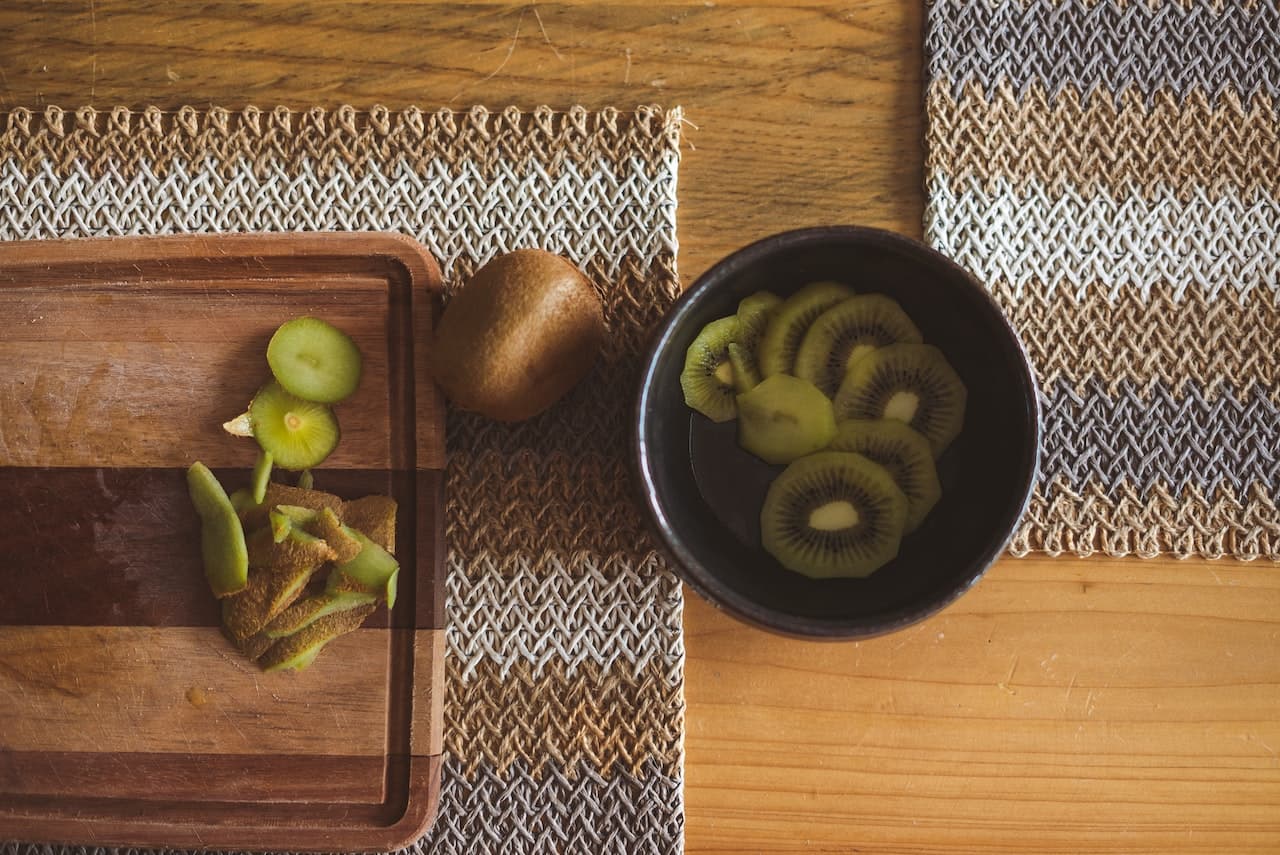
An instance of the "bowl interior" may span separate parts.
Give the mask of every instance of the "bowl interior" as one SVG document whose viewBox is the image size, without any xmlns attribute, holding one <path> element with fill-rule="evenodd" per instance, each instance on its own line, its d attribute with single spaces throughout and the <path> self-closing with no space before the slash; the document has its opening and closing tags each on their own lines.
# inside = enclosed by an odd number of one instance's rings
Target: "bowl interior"
<svg viewBox="0 0 1280 855">
<path fill-rule="evenodd" d="M 871 229 L 832 228 L 784 234 L 748 247 L 714 267 L 682 297 L 654 347 L 642 387 L 638 425 L 641 479 L 655 524 L 688 582 L 705 596 L 752 622 L 784 632 L 823 636 L 856 636 L 888 631 L 927 616 L 963 592 L 1002 550 L 1024 509 L 1036 471 L 1039 420 L 1033 378 L 1015 335 L 983 290 L 952 263 L 905 238 Z M 759 513 L 769 482 L 783 467 L 770 467 L 737 447 L 735 422 L 716 425 L 685 407 L 679 379 L 688 345 L 707 322 L 734 313 L 740 299 L 763 288 L 784 296 L 819 278 L 848 282 L 859 293 L 881 292 L 897 300 L 920 329 L 926 342 L 941 348 L 969 390 L 963 430 L 937 463 L 944 494 L 922 526 L 904 539 L 898 557 L 868 578 L 815 581 L 786 570 L 759 546 Z"/>
</svg>

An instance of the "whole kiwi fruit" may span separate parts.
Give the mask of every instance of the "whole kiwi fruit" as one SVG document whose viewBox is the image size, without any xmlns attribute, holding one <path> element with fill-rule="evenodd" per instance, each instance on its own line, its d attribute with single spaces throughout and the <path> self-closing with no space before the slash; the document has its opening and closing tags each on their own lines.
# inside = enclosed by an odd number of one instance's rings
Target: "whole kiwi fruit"
<svg viewBox="0 0 1280 855">
<path fill-rule="evenodd" d="M 602 305 L 591 283 L 572 263 L 553 253 L 537 249 L 521 249 L 497 257 L 476 271 L 468 283 L 451 298 L 437 326 L 431 357 L 435 379 L 454 405 L 501 421 L 521 421 L 547 410 L 590 371 L 605 337 Z"/>
</svg>

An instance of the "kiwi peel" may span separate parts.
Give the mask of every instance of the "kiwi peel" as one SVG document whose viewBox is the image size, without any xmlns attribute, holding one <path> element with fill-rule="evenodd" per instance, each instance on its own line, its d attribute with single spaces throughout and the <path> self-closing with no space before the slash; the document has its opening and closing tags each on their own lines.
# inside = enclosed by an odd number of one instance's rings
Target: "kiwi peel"
<svg viewBox="0 0 1280 855">
<path fill-rule="evenodd" d="M 294 634 L 281 638 L 259 658 L 259 665 L 267 672 L 283 670 L 300 670 L 310 665 L 324 646 L 334 639 L 358 629 L 363 622 L 377 607 L 370 603 L 333 613 L 319 619 Z"/>
<path fill-rule="evenodd" d="M 188 491 L 201 521 L 201 555 L 206 579 L 216 597 L 227 597 L 244 589 L 248 583 L 249 554 L 242 524 L 231 501 L 219 481 L 203 463 L 195 462 L 187 472 Z"/>
</svg>

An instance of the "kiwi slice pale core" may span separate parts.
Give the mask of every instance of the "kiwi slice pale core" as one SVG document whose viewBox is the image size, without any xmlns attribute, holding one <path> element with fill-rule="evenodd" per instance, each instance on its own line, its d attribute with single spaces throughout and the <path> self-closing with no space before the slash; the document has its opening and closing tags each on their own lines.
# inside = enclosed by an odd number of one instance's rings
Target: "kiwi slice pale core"
<svg viewBox="0 0 1280 855">
<path fill-rule="evenodd" d="M 362 359 L 359 349 L 348 335 L 327 322 L 313 317 L 300 317 L 282 324 L 272 336 L 267 349 L 267 360 L 273 374 L 283 388 L 304 400 L 322 403 L 336 403 L 351 395 L 357 387 L 362 373 Z"/>
<path fill-rule="evenodd" d="M 921 344 L 895 344 L 874 351 L 855 362 L 850 368 L 836 395 L 835 408 L 837 419 L 894 419 L 906 423 L 929 440 L 935 459 L 958 434 L 963 423 L 967 392 L 958 375 L 937 348 Z"/>
<path fill-rule="evenodd" d="M 684 368 L 681 374 L 681 385 L 687 405 L 716 422 L 731 421 L 737 415 L 733 369 L 728 354 L 729 345 L 738 339 L 739 322 L 735 315 L 711 322 L 702 329 L 687 350 Z"/>
<path fill-rule="evenodd" d="M 341 435 L 338 421 L 328 406 L 299 398 L 286 390 L 279 383 L 271 382 L 260 389 L 252 401 L 249 411 L 253 434 L 263 451 L 271 454 L 275 465 L 288 470 L 301 470 L 317 466 L 326 459 L 336 446 Z"/>
<path fill-rule="evenodd" d="M 942 493 L 930 445 L 927 439 L 902 422 L 888 419 L 873 420 L 849 420 L 839 424 L 836 435 L 829 445 L 830 450 L 862 454 L 886 469 L 908 499 L 908 509 L 904 531 L 911 532 L 918 528 L 940 497 Z"/>
<path fill-rule="evenodd" d="M 874 349 L 901 342 L 916 343 L 923 341 L 920 331 L 895 301 L 881 294 L 867 294 L 853 297 L 830 308 L 818 316 L 806 332 L 796 353 L 794 373 L 812 383 L 830 397 L 834 397 L 849 366 L 859 358 Z"/>
<path fill-rule="evenodd" d="M 738 397 L 739 423 L 739 443 L 744 449 L 769 463 L 782 464 L 824 448 L 836 433 L 836 424 L 831 401 L 809 382 L 785 374 L 779 374 L 766 379 L 750 391 Z"/>
<path fill-rule="evenodd" d="M 772 314 L 761 339 L 757 355 L 763 377 L 784 373 L 792 373 L 795 357 L 805 333 L 813 322 L 825 311 L 840 302 L 853 296 L 853 290 L 844 284 L 831 281 L 821 281 L 808 284 L 786 299 Z"/>
<path fill-rule="evenodd" d="M 908 501 L 887 470 L 861 454 L 824 451 L 795 460 L 770 485 L 761 514 L 762 546 L 788 569 L 812 578 L 867 577 L 897 555 L 905 524 Z"/>
</svg>

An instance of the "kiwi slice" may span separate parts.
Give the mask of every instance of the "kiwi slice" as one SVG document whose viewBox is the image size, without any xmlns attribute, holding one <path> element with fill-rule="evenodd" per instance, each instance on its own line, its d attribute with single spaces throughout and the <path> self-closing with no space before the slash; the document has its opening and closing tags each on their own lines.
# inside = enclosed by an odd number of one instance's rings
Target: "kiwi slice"
<svg viewBox="0 0 1280 855">
<path fill-rule="evenodd" d="M 794 368 L 795 375 L 811 382 L 830 397 L 834 397 L 849 366 L 859 358 L 875 349 L 897 343 L 918 343 L 924 341 L 919 331 L 895 300 L 880 294 L 854 296 L 826 310 L 812 324 L 804 335 L 796 354 Z"/>
<path fill-rule="evenodd" d="M 203 463 L 196 462 L 187 471 L 187 480 L 190 497 L 201 520 L 201 545 L 203 566 L 207 581 L 216 597 L 226 597 L 244 589 L 248 582 L 248 550 L 242 524 L 234 506 L 219 481 Z"/>
<path fill-rule="evenodd" d="M 762 546 L 786 568 L 814 579 L 841 577 L 866 577 L 897 556 L 909 502 L 886 469 L 860 454 L 825 451 L 795 460 L 770 486 L 761 513 Z"/>
<path fill-rule="evenodd" d="M 783 299 L 768 291 L 759 291 L 743 299 L 738 306 L 739 331 L 735 346 L 730 347 L 730 358 L 733 365 L 735 386 L 739 392 L 747 392 L 763 379 L 756 355 L 769 320 Z"/>
<path fill-rule="evenodd" d="M 894 419 L 905 423 L 927 438 L 936 459 L 959 432 L 963 422 L 967 393 L 963 383 L 937 347 L 920 344 L 895 344 L 874 351 L 855 362 L 850 368 L 836 395 L 835 408 L 837 419 Z"/>
<path fill-rule="evenodd" d="M 301 317 L 282 324 L 272 336 L 267 349 L 267 361 L 275 378 L 285 390 L 305 400 L 322 403 L 335 403 L 349 397 L 357 388 L 362 372 L 362 358 L 358 348 L 349 336 L 329 323 L 315 317 Z"/>
<path fill-rule="evenodd" d="M 277 383 L 273 382 L 262 387 L 254 397 L 249 410 L 253 433 L 262 450 L 272 455 L 274 464 L 288 470 L 301 470 L 317 466 L 326 459 L 336 446 L 340 437 L 340 429 L 336 418 L 328 406 L 305 400 L 290 393 Z"/>
<path fill-rule="evenodd" d="M 738 396 L 739 424 L 739 443 L 744 449 L 769 463 L 787 463 L 797 458 L 824 448 L 836 434 L 836 424 L 831 401 L 809 382 L 786 374 L 779 374 L 766 379 L 750 391 Z"/>
<path fill-rule="evenodd" d="M 877 420 L 849 420 L 839 424 L 836 435 L 829 445 L 830 450 L 862 454 L 887 470 L 907 498 L 908 504 L 905 532 L 915 531 L 942 495 L 941 489 L 930 445 L 927 439 L 905 424 L 895 420 L 881 419 Z"/>
<path fill-rule="evenodd" d="M 687 405 L 716 422 L 731 421 L 736 415 L 735 392 L 733 370 L 728 355 L 728 347 L 738 336 L 739 320 L 731 316 L 711 322 L 702 329 L 687 350 L 685 365 L 681 375 L 681 384 Z"/>
<path fill-rule="evenodd" d="M 806 285 L 785 300 L 772 314 L 761 339 L 757 355 L 763 377 L 784 373 L 791 373 L 797 351 L 808 328 L 827 309 L 853 296 L 853 290 L 844 284 L 830 281 L 820 281 Z"/>
</svg>

